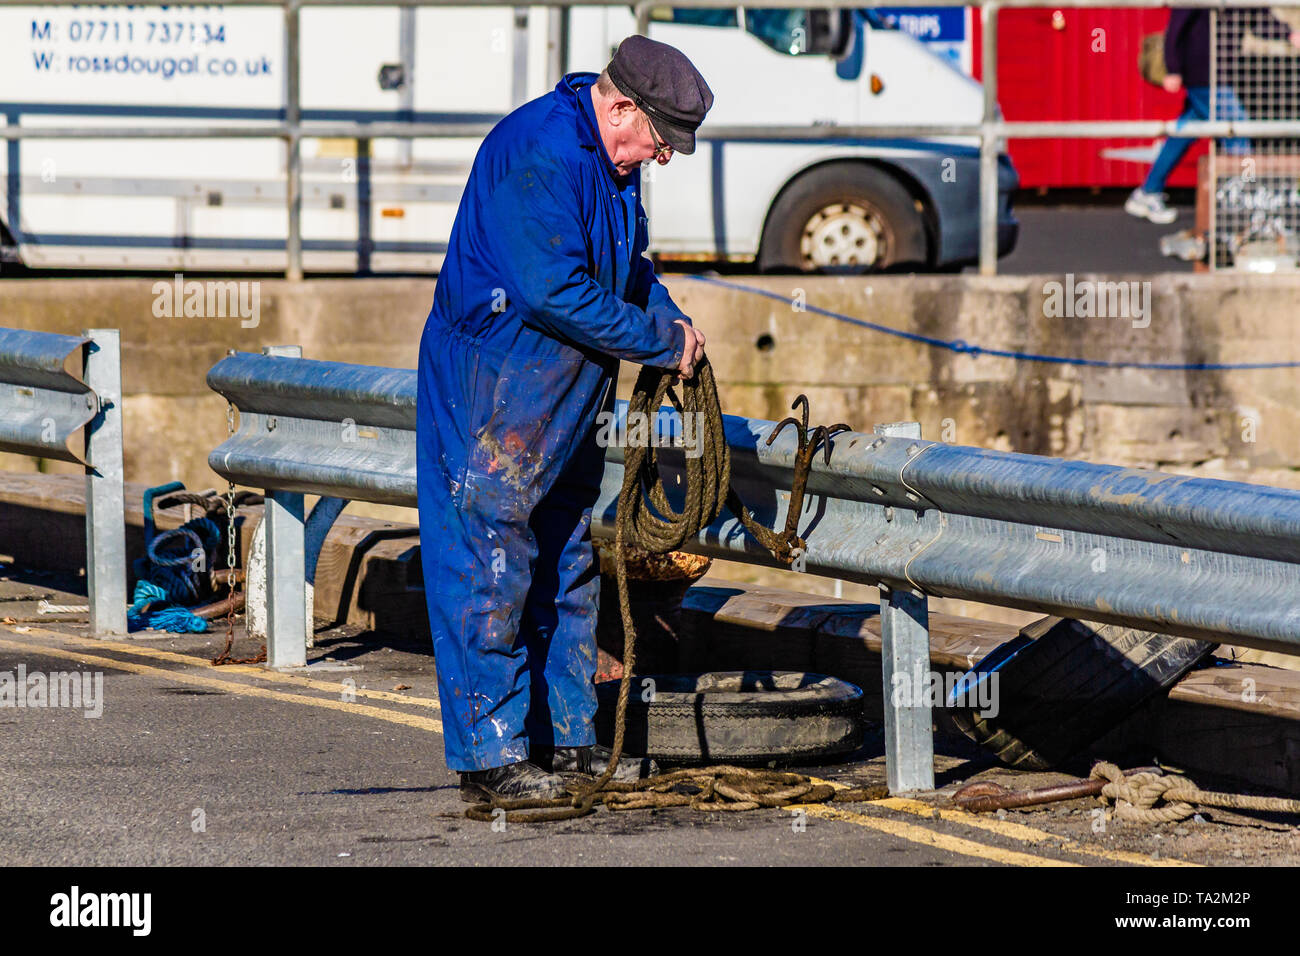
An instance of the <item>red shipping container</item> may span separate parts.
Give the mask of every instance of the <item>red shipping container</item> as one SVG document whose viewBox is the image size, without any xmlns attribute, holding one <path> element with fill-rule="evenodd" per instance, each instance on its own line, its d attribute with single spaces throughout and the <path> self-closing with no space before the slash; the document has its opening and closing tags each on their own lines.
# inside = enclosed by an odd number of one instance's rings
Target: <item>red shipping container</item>
<svg viewBox="0 0 1300 956">
<path fill-rule="evenodd" d="M 1003 9 L 998 17 L 998 99 L 1006 121 L 1134 120 L 1175 119 L 1183 109 L 1183 93 L 1170 94 L 1144 81 L 1137 70 L 1143 36 L 1163 31 L 1169 16 L 1168 9 L 1059 8 Z M 1106 155 L 1120 149 L 1142 150 L 1151 147 L 1153 139 L 1011 139 L 1008 147 L 1024 188 L 1097 187 L 1136 187 L 1144 180 L 1151 162 Z M 1168 187 L 1195 187 L 1197 159 L 1208 150 L 1208 142 L 1202 139 L 1190 149 L 1168 179 Z M 980 14 L 972 10 L 973 74 L 982 77 Z"/>
</svg>

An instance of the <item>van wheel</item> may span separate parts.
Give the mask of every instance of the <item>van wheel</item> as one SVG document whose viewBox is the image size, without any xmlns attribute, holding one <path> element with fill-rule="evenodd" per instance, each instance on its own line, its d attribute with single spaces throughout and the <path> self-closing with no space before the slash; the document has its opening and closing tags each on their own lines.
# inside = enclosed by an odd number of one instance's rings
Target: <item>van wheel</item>
<svg viewBox="0 0 1300 956">
<path fill-rule="evenodd" d="M 881 170 L 863 163 L 832 163 L 817 168 L 796 179 L 778 198 L 767 220 L 757 264 L 762 271 L 784 270 L 856 274 L 882 270 L 901 263 L 925 263 L 928 256 L 924 221 L 912 198 L 896 178 Z"/>
</svg>

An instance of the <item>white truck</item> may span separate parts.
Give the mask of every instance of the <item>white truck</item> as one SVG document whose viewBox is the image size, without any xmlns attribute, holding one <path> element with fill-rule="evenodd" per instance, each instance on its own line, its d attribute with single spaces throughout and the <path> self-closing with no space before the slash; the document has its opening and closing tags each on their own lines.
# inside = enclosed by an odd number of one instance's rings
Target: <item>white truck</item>
<svg viewBox="0 0 1300 956">
<path fill-rule="evenodd" d="M 696 154 L 646 171 L 653 252 L 663 259 L 754 261 L 764 270 L 865 271 L 898 266 L 952 270 L 976 259 L 978 250 L 978 149 L 972 140 L 811 138 L 701 139 Z M 6 261 L 36 268 L 147 270 L 282 271 L 286 263 L 286 145 L 279 139 L 61 139 L 26 137 L 9 141 L 0 158 L 0 237 Z M 277 7 L 31 7 L 0 8 L 0 33 L 11 46 L 0 60 L 0 122 L 30 129 L 83 125 L 135 127 L 273 125 L 284 118 L 287 84 L 283 12 Z M 620 40 L 637 29 L 631 7 L 307 7 L 301 10 L 300 88 L 302 121 L 488 123 L 552 88 L 563 71 L 601 69 Z M 981 118 L 982 92 L 977 83 L 869 10 L 664 8 L 653 11 L 648 34 L 683 49 L 710 82 L 717 99 L 704 127 L 976 123 Z M 478 139 L 429 136 L 413 140 L 303 139 L 303 268 L 320 273 L 437 272 Z M 1004 155 L 999 168 L 999 252 L 1011 250 L 1017 227 L 1009 205 L 1017 175 Z"/>
</svg>

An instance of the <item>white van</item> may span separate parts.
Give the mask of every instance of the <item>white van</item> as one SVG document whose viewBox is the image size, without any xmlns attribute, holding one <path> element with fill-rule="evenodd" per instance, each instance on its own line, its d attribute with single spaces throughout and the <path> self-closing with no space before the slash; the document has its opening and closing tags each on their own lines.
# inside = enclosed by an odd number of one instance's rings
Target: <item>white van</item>
<svg viewBox="0 0 1300 956">
<path fill-rule="evenodd" d="M 982 104 L 980 85 L 869 10 L 663 9 L 654 11 L 648 33 L 685 51 L 717 94 L 695 154 L 646 171 L 653 251 L 665 259 L 755 261 L 763 269 L 860 271 L 902 264 L 947 270 L 975 260 L 978 249 L 978 150 L 973 139 L 707 139 L 709 127 L 979 122 Z M 25 139 L 8 141 L 0 162 L 6 189 L 0 208 L 0 235 L 8 259 L 31 267 L 150 270 L 282 271 L 285 266 L 285 144 L 277 139 Z M 279 7 L 32 7 L 0 8 L 0 34 L 10 46 L 0 58 L 0 121 L 25 127 L 270 125 L 283 119 L 286 89 L 283 16 Z M 601 70 L 617 43 L 637 27 L 630 7 L 426 7 L 307 7 L 301 10 L 301 105 L 303 121 L 488 123 L 553 87 L 564 70 Z M 355 140 L 317 138 L 303 140 L 303 267 L 311 273 L 437 272 L 477 139 Z M 1017 233 L 1009 202 L 1017 177 L 1005 155 L 1000 162 L 999 252 L 1011 251 Z"/>
</svg>

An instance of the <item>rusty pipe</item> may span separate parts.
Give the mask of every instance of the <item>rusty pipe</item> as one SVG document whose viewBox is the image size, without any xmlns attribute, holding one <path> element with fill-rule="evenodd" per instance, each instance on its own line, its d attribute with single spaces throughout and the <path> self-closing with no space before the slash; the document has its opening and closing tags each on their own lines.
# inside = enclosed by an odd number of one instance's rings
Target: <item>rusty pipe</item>
<svg viewBox="0 0 1300 956">
<path fill-rule="evenodd" d="M 978 782 L 959 789 L 952 797 L 953 803 L 960 808 L 972 812 L 985 812 L 1029 806 L 1099 795 L 1108 781 L 1101 779 L 1080 779 L 1072 782 L 1028 790 L 1009 790 L 993 782 Z M 1143 767 L 1125 771 L 1126 776 L 1141 772 L 1159 772 L 1159 768 Z"/>
</svg>

